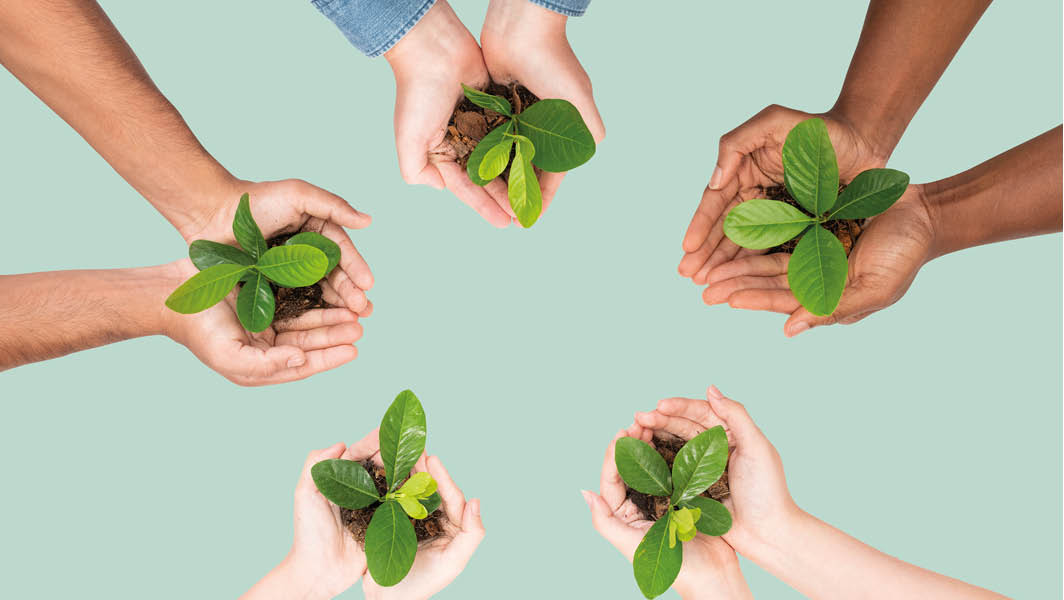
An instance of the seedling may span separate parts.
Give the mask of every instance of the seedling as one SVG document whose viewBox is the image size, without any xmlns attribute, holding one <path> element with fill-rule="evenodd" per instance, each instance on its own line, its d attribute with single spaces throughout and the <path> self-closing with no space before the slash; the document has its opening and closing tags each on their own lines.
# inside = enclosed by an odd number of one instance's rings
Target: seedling
<svg viewBox="0 0 1064 600">
<path fill-rule="evenodd" d="M 683 557 L 682 543 L 692 540 L 698 532 L 713 536 L 721 536 L 731 529 L 732 517 L 727 508 L 718 501 L 701 495 L 723 475 L 728 460 L 728 442 L 723 427 L 717 426 L 700 433 L 686 443 L 676 454 L 671 473 L 665 460 L 653 447 L 639 439 L 626 437 L 617 440 L 615 448 L 615 464 L 623 480 L 630 488 L 649 495 L 669 498 L 669 510 L 650 527 L 633 555 L 633 569 L 636 581 L 646 598 L 657 597 L 669 589 L 681 569 Z"/>
<path fill-rule="evenodd" d="M 165 301 L 166 306 L 179 313 L 190 314 L 205 310 L 223 300 L 236 285 L 242 284 L 236 303 L 236 313 L 243 327 L 250 332 L 261 332 L 271 325 L 274 318 L 276 302 L 271 284 L 288 288 L 309 286 L 321 280 L 337 266 L 341 253 L 339 245 L 317 232 L 303 232 L 289 238 L 284 245 L 268 248 L 264 237 L 250 212 L 249 195 L 245 193 L 240 199 L 233 223 L 233 234 L 241 248 L 206 240 L 194 240 L 189 248 L 189 255 L 193 263 L 200 271 L 177 288 Z"/>
<path fill-rule="evenodd" d="M 800 236 L 789 262 L 787 277 L 790 288 L 801 305 L 815 315 L 829 315 L 837 308 L 847 280 L 848 266 L 846 253 L 842 243 L 822 225 L 831 220 L 869 218 L 884 212 L 902 196 L 909 183 L 909 175 L 896 170 L 883 168 L 870 169 L 861 173 L 839 194 L 839 174 L 836 156 L 823 119 L 811 118 L 798 124 L 789 132 L 782 149 L 784 181 L 787 190 L 804 211 L 784 202 L 766 199 L 753 199 L 739 204 L 727 214 L 723 227 L 725 235 L 737 245 L 752 249 L 768 249 Z"/>
<path fill-rule="evenodd" d="M 408 477 L 412 468 L 424 451 L 426 438 L 426 417 L 418 398 L 408 389 L 397 396 L 383 417 L 379 430 L 380 455 L 385 469 L 387 491 L 381 496 L 372 477 L 360 462 L 341 459 L 329 459 L 315 464 L 311 470 L 313 481 L 323 496 L 338 506 L 355 510 L 377 505 L 365 533 L 365 549 L 369 573 L 381 586 L 392 586 L 400 582 L 408 573 L 414 561 L 418 543 L 415 530 L 410 519 L 424 519 L 439 508 L 443 502 L 437 491 L 437 483 L 428 472 L 420 472 Z"/>
<path fill-rule="evenodd" d="M 508 194 L 510 204 L 521 225 L 527 228 L 534 224 L 542 212 L 541 189 L 532 165 L 547 172 L 564 172 L 582 165 L 594 155 L 596 147 L 595 141 L 577 109 L 570 102 L 560 99 L 545 99 L 534 103 L 516 115 L 507 99 L 471 88 L 463 84 L 464 95 L 476 105 L 508 117 L 507 121 L 497 126 L 480 141 L 470 155 L 467 165 L 467 174 L 476 185 L 485 186 L 509 167 Z"/>
</svg>

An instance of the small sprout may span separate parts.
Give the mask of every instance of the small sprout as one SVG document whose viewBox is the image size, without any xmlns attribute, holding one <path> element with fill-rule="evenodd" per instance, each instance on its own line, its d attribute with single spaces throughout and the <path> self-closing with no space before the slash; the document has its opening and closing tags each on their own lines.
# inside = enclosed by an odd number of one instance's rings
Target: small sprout
<svg viewBox="0 0 1064 600">
<path fill-rule="evenodd" d="M 189 248 L 190 260 L 201 271 L 185 282 L 166 299 L 166 306 L 178 313 L 189 314 L 203 311 L 223 300 L 235 286 L 242 284 L 236 303 L 236 313 L 243 327 L 250 332 L 260 332 L 272 325 L 276 303 L 272 285 L 289 288 L 313 285 L 330 273 L 340 261 L 340 247 L 320 233 L 304 232 L 291 237 L 284 245 L 268 249 L 266 241 L 251 214 L 248 193 L 240 198 L 233 224 L 233 234 L 241 248 L 206 240 L 194 240 Z"/>
<path fill-rule="evenodd" d="M 509 100 L 462 85 L 465 96 L 476 105 L 508 117 L 507 121 L 497 126 L 480 141 L 470 155 L 466 171 L 475 185 L 484 186 L 504 172 L 509 164 L 508 193 L 511 206 L 522 227 L 532 227 L 542 212 L 541 190 L 533 166 L 547 172 L 564 172 L 582 165 L 594 155 L 596 148 L 595 141 L 578 111 L 569 101 L 558 99 L 548 99 L 537 101 L 515 115 Z"/>
<path fill-rule="evenodd" d="M 664 459 L 652 446 L 636 438 L 625 437 L 618 440 L 615 449 L 615 464 L 624 482 L 631 488 L 648 495 L 669 498 L 669 510 L 650 527 L 634 553 L 633 570 L 638 586 L 646 598 L 654 598 L 666 592 L 679 574 L 683 559 L 682 542 L 692 541 L 698 532 L 718 537 L 731 529 L 732 515 L 722 503 L 701 495 L 721 477 L 727 464 L 728 452 L 727 436 L 720 425 L 699 434 L 684 444 L 675 457 L 671 471 Z"/>
<path fill-rule="evenodd" d="M 385 469 L 387 491 L 380 496 L 373 478 L 360 462 L 342 459 L 329 459 L 316 463 L 311 469 L 312 480 L 324 497 L 338 506 L 354 510 L 377 505 L 366 531 L 365 548 L 369 572 L 375 581 L 382 586 L 394 586 L 407 575 L 414 561 L 417 549 L 417 538 L 411 519 L 424 519 L 440 508 L 442 502 L 435 479 L 427 472 L 409 473 L 418 459 L 423 453 L 427 434 L 425 412 L 413 392 L 406 390 L 397 396 L 384 415 L 378 433 L 381 458 Z"/>
<path fill-rule="evenodd" d="M 784 202 L 766 199 L 753 199 L 735 206 L 725 218 L 723 229 L 728 238 L 741 247 L 752 249 L 769 249 L 801 235 L 789 262 L 787 277 L 790 288 L 801 305 L 815 315 L 829 315 L 837 308 L 847 281 L 848 265 L 844 245 L 822 225 L 831 220 L 869 218 L 884 212 L 903 195 L 909 183 L 909 176 L 903 172 L 882 168 L 860 172 L 839 195 L 839 175 L 835 152 L 823 119 L 811 118 L 798 124 L 789 132 L 782 149 L 784 181 L 787 190 L 804 211 Z"/>
</svg>

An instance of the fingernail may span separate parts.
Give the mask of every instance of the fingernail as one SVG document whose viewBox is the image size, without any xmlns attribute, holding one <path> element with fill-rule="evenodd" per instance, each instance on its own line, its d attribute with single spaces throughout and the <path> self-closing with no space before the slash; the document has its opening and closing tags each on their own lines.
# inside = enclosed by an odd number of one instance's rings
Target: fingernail
<svg viewBox="0 0 1064 600">
<path fill-rule="evenodd" d="M 305 357 L 302 355 L 292 356 L 287 362 L 287 365 L 289 368 L 302 366 L 305 362 Z"/>
<path fill-rule="evenodd" d="M 582 495 L 589 508 L 592 507 L 593 500 L 590 492 L 585 490 L 581 490 Z"/>
<path fill-rule="evenodd" d="M 719 399 L 724 397 L 720 391 L 715 385 L 711 385 L 707 391 L 708 396 Z"/>
<path fill-rule="evenodd" d="M 807 330 L 810 328 L 809 324 L 805 322 L 800 322 L 792 327 L 790 331 L 789 337 L 794 337 Z"/>
<path fill-rule="evenodd" d="M 480 516 L 480 503 L 479 499 L 475 499 L 471 502 L 472 506 L 472 510 L 475 516 Z"/>
<path fill-rule="evenodd" d="M 715 190 L 719 189 L 720 185 L 720 181 L 722 174 L 720 167 L 716 167 L 711 178 L 709 186 L 711 189 Z"/>
</svg>

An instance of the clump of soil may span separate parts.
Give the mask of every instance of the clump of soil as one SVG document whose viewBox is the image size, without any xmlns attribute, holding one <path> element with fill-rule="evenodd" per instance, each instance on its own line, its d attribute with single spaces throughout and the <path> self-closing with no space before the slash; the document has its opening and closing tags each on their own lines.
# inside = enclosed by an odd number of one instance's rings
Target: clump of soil
<svg viewBox="0 0 1064 600">
<path fill-rule="evenodd" d="M 656 521 L 665 515 L 670 507 L 670 499 L 665 497 L 652 496 L 640 492 L 626 486 L 627 498 L 633 502 L 646 520 Z M 652 445 L 664 459 L 671 470 L 676 455 L 687 441 L 674 436 L 666 437 L 654 436 Z M 713 484 L 701 495 L 721 502 L 731 494 L 728 485 L 728 471 L 727 467 L 719 480 Z"/>
<path fill-rule="evenodd" d="M 300 316 L 310 310 L 320 308 L 331 308 L 332 305 L 324 301 L 322 289 L 319 283 L 310 286 L 294 288 L 286 288 L 270 283 L 276 297 L 274 321 L 282 321 L 292 319 Z M 281 234 L 267 241 L 268 248 L 282 245 L 295 234 Z"/>
<path fill-rule="evenodd" d="M 373 514 L 380 503 L 378 502 L 364 508 L 355 510 L 340 508 L 341 519 L 344 526 L 356 539 L 360 545 L 364 546 L 366 531 L 372 518 Z M 444 534 L 444 519 L 442 506 L 424 519 L 411 519 L 419 543 L 434 540 Z M 386 473 L 384 468 L 367 460 L 360 463 L 370 473 L 378 490 L 378 494 L 382 496 L 387 492 Z"/>
<path fill-rule="evenodd" d="M 865 219 L 860 220 L 834 220 L 822 223 L 822 226 L 835 235 L 841 242 L 848 257 L 858 237 L 862 233 Z M 768 199 L 782 201 L 806 212 L 790 194 L 784 185 L 762 188 L 763 197 Z M 800 238 L 795 238 L 768 250 L 768 253 L 792 253 Z M 839 184 L 839 194 L 846 188 L 845 184 Z"/>
<path fill-rule="evenodd" d="M 494 111 L 477 106 L 463 96 L 455 108 L 448 125 L 445 141 L 453 148 L 458 164 L 465 168 L 468 162 L 469 156 L 479 141 L 493 129 L 507 121 L 508 117 Z M 484 91 L 508 99 L 513 109 L 514 114 L 518 114 L 532 104 L 540 100 L 537 96 L 523 86 L 516 82 L 507 86 L 492 82 Z M 502 176 L 505 181 L 509 173 L 505 170 Z"/>
</svg>

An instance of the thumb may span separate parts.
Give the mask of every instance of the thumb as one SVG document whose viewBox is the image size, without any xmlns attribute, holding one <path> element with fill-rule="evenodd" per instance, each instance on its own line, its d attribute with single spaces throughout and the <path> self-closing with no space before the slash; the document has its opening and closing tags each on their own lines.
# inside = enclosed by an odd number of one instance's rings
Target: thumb
<svg viewBox="0 0 1064 600">
<path fill-rule="evenodd" d="M 447 547 L 448 564 L 453 566 L 455 576 L 462 571 L 485 536 L 485 530 L 481 517 L 479 499 L 473 499 L 466 503 L 462 516 L 461 528 Z"/>
<path fill-rule="evenodd" d="M 742 404 L 724 396 L 716 386 L 710 386 L 707 390 L 706 396 L 712 410 L 724 423 L 730 433 L 736 447 L 749 447 L 760 439 L 765 439 L 763 434 L 754 422 Z"/>
<path fill-rule="evenodd" d="M 708 187 L 713 190 L 720 190 L 735 177 L 744 158 L 759 148 L 764 147 L 773 138 L 787 109 L 777 106 L 770 106 L 720 138 L 716 167 Z"/>
<path fill-rule="evenodd" d="M 629 526 L 614 515 L 602 497 L 590 491 L 580 490 L 590 509 L 593 525 L 597 532 L 623 554 L 630 562 L 633 558 L 634 552 L 644 533 Z"/>
<path fill-rule="evenodd" d="M 367 227 L 371 222 L 370 216 L 357 210 L 341 197 L 325 190 L 306 183 L 300 195 L 302 211 L 312 216 L 352 229 L 359 229 Z"/>
<path fill-rule="evenodd" d="M 290 368 L 300 367 L 306 363 L 306 356 L 303 350 L 295 346 L 283 345 L 269 348 L 264 354 L 263 359 L 263 370 L 268 371 L 263 375 L 273 375 Z"/>
<path fill-rule="evenodd" d="M 399 134 L 396 139 L 398 159 L 400 173 L 405 182 L 412 185 L 427 185 L 440 190 L 444 189 L 445 185 L 443 178 L 436 166 L 428 160 L 427 143 L 418 136 L 407 134 Z"/>
<path fill-rule="evenodd" d="M 858 321 L 878 310 L 879 306 L 873 290 L 869 289 L 867 285 L 862 286 L 859 279 L 847 284 L 838 306 L 830 315 L 816 316 L 802 306 L 790 316 L 784 326 L 784 332 L 787 337 L 794 337 L 812 328 L 836 324 L 850 324 Z"/>
</svg>

